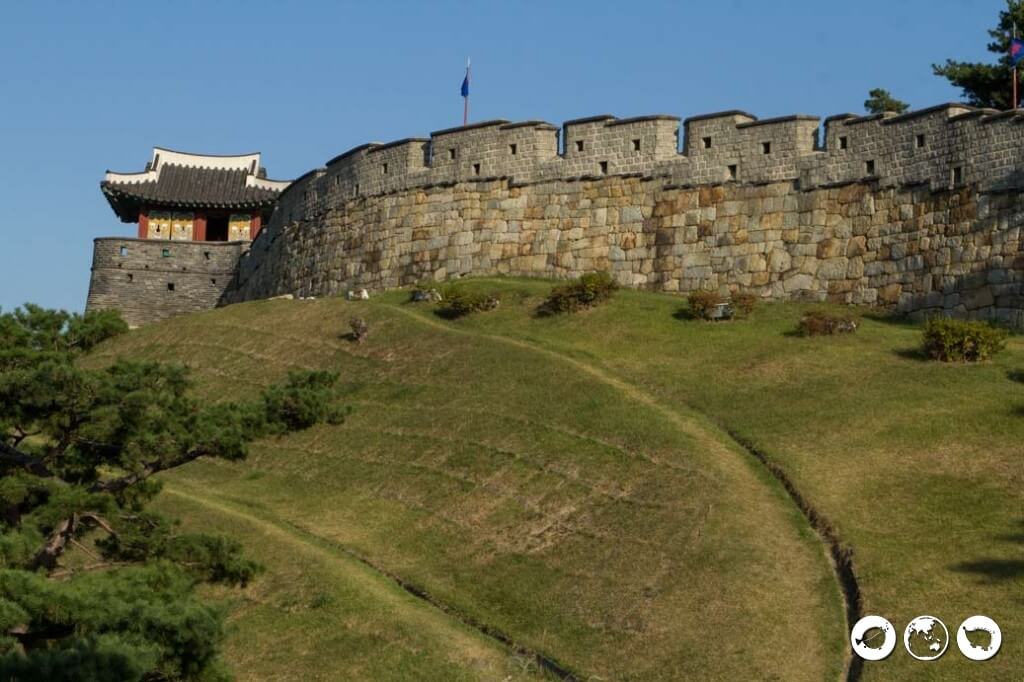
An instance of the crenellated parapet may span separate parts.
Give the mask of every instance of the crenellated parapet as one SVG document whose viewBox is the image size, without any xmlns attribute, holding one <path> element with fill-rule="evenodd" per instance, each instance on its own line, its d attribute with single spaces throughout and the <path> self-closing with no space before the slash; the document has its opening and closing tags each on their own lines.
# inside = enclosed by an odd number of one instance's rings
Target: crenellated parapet
<svg viewBox="0 0 1024 682">
<path fill-rule="evenodd" d="M 340 155 L 294 182 L 281 198 L 282 222 L 300 218 L 323 200 L 338 201 L 442 184 L 506 178 L 513 184 L 631 174 L 663 178 L 675 184 L 696 185 L 726 182 L 760 183 L 793 180 L 805 188 L 871 179 L 885 186 L 926 184 L 935 189 L 970 183 L 1009 188 L 1019 182 L 1010 170 L 1021 165 L 1024 139 L 1021 116 L 955 104 L 946 104 L 900 115 L 857 116 L 848 113 L 824 119 L 800 114 L 761 120 L 743 111 L 729 111 L 681 119 L 666 115 L 619 119 L 606 115 L 568 121 L 560 127 L 541 121 L 512 122 L 497 120 L 432 132 L 429 138 L 410 138 L 385 144 L 369 143 Z"/>
<path fill-rule="evenodd" d="M 623 285 L 665 291 L 745 291 L 767 298 L 878 304 L 911 312 L 936 312 L 1024 324 L 1024 254 L 1021 250 L 1024 198 L 1024 116 L 948 104 L 899 115 L 813 117 L 801 115 L 764 119 L 736 110 L 686 118 L 660 115 L 621 119 L 605 115 L 567 121 L 559 127 L 542 121 L 488 121 L 386 144 L 372 143 L 347 151 L 295 181 L 281 196 L 269 225 L 240 260 L 238 278 L 224 300 L 239 301 L 286 293 L 321 296 L 360 286 L 381 290 L 429 278 L 439 281 L 469 275 L 500 274 L 565 278 L 596 270 L 610 271 Z"/>
<path fill-rule="evenodd" d="M 621 119 L 608 115 L 571 120 L 558 126 L 542 121 L 487 121 L 387 143 L 367 143 L 341 154 L 292 182 L 279 193 L 270 219 L 253 241 L 211 249 L 187 241 L 160 247 L 114 240 L 97 240 L 90 307 L 129 306 L 140 322 L 205 307 L 284 294 L 324 296 L 359 287 L 379 290 L 418 282 L 491 274 L 567 278 L 607 270 L 624 286 L 672 292 L 712 289 L 724 293 L 743 291 L 771 300 L 805 300 L 880 305 L 909 312 L 995 319 L 1024 327 L 1024 115 L 947 104 L 898 115 L 789 116 L 765 119 L 734 110 L 686 118 L 658 115 Z M 259 162 L 237 156 L 251 176 Z"/>
</svg>

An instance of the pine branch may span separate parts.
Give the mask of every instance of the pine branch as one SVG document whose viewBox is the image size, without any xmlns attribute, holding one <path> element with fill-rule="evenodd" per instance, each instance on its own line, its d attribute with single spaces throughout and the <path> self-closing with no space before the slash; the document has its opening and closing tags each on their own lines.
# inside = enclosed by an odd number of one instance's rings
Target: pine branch
<svg viewBox="0 0 1024 682">
<path fill-rule="evenodd" d="M 29 566 L 30 571 L 42 568 L 49 572 L 55 568 L 57 561 L 64 551 L 68 542 L 72 539 L 78 523 L 78 514 L 72 514 L 70 518 L 65 519 L 56 525 L 50 536 L 33 558 Z"/>
<path fill-rule="evenodd" d="M 113 536 L 118 535 L 104 518 L 93 512 L 83 512 L 73 514 L 56 525 L 43 547 L 37 552 L 29 566 L 30 570 L 44 569 L 49 573 L 56 569 L 57 562 L 66 549 L 67 545 L 75 541 L 74 537 L 81 523 L 88 522 L 101 528 Z"/>
<path fill-rule="evenodd" d="M 7 462 L 25 470 L 37 476 L 45 478 L 51 478 L 55 475 L 45 464 L 42 460 L 27 454 L 10 445 L 4 440 L 0 438 L 0 462 Z"/>
<path fill-rule="evenodd" d="M 203 449 L 186 452 L 173 459 L 165 461 L 161 460 L 155 460 L 144 465 L 141 471 L 106 481 L 97 481 L 90 488 L 90 492 L 101 492 L 116 493 L 145 480 L 159 472 L 178 467 L 206 455 L 212 454 Z"/>
</svg>

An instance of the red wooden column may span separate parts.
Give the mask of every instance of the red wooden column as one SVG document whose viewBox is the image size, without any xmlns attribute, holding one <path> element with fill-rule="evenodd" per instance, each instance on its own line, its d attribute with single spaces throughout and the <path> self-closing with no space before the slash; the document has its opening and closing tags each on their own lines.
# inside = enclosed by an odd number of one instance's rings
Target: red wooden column
<svg viewBox="0 0 1024 682">
<path fill-rule="evenodd" d="M 143 208 L 139 213 L 138 232 L 138 239 L 148 239 L 148 212 Z"/>
<path fill-rule="evenodd" d="M 203 212 L 197 212 L 194 214 L 193 227 L 193 241 L 206 241 L 207 221 L 207 215 Z"/>
<path fill-rule="evenodd" d="M 254 241 L 256 237 L 261 229 L 261 213 L 253 213 L 250 224 L 250 239 Z"/>
</svg>

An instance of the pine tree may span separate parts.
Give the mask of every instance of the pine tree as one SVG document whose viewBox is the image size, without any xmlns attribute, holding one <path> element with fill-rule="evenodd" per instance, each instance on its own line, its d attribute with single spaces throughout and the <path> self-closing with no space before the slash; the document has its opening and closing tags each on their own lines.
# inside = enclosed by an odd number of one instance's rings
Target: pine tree
<svg viewBox="0 0 1024 682">
<path fill-rule="evenodd" d="M 996 27 L 988 31 L 991 41 L 987 46 L 987 50 L 999 56 L 994 64 L 963 62 L 948 59 L 943 65 L 933 64 L 933 73 L 948 79 L 951 84 L 961 89 L 965 101 L 974 106 L 995 108 L 1003 110 L 1013 108 L 1012 93 L 1012 66 L 1009 54 L 1011 35 L 1015 24 L 1024 28 L 1024 0 L 1007 0 L 1007 9 L 999 12 L 999 18 Z"/>
<path fill-rule="evenodd" d="M 207 404 L 192 398 L 187 368 L 175 365 L 121 360 L 97 370 L 77 361 L 99 343 L 127 330 L 117 313 L 104 312 L 75 315 L 28 305 L 0 316 L 0 679 L 54 681 L 171 679 L 216 680 L 228 678 L 216 655 L 223 634 L 221 613 L 196 598 L 193 590 L 200 581 L 242 585 L 256 576 L 258 565 L 242 556 L 240 543 L 225 537 L 176 533 L 172 521 L 145 508 L 161 488 L 152 476 L 203 457 L 243 459 L 251 441 L 325 422 L 341 422 L 345 411 L 338 406 L 333 373 L 296 371 L 285 383 L 268 388 L 257 401 Z"/>
<path fill-rule="evenodd" d="M 864 107 L 867 112 L 871 114 L 877 114 L 887 112 L 903 113 L 910 108 L 908 104 L 895 98 L 885 89 L 877 88 L 869 91 L 869 97 L 864 103 Z"/>
</svg>

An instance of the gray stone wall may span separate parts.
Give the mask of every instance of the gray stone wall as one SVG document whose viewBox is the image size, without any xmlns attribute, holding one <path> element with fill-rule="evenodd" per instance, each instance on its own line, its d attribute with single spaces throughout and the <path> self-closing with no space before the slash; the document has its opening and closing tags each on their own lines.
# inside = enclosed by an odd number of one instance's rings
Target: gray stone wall
<svg viewBox="0 0 1024 682">
<path fill-rule="evenodd" d="M 1024 255 L 1020 248 L 1020 216 L 1024 216 L 1024 195 L 1013 193 L 980 194 L 971 188 L 932 190 L 925 186 L 884 188 L 872 181 L 795 191 L 792 180 L 761 184 L 737 183 L 680 188 L 654 178 L 618 177 L 515 185 L 504 179 L 393 193 L 351 201 L 275 232 L 276 239 L 258 240 L 241 262 L 239 288 L 230 294 L 231 301 L 262 298 L 284 293 L 319 296 L 337 294 L 354 287 L 391 288 L 426 279 L 444 280 L 477 273 L 566 278 L 597 270 L 610 271 L 623 285 L 670 292 L 712 289 L 725 293 L 745 291 L 773 300 L 810 300 L 883 305 L 910 312 L 933 311 L 1022 325 Z"/>
<path fill-rule="evenodd" d="M 569 278 L 592 270 L 610 270 L 625 285 L 666 291 L 745 290 L 772 299 L 810 299 L 886 305 L 908 311 L 938 311 L 1021 324 L 1022 262 L 1019 233 L 1024 216 L 1019 190 L 1024 186 L 1024 116 L 949 104 L 900 115 L 857 116 L 847 113 L 824 120 L 806 114 L 763 120 L 737 110 L 685 119 L 663 115 L 624 119 L 602 116 L 566 122 L 561 128 L 541 121 L 490 121 L 387 144 L 369 143 L 340 155 L 295 181 L 281 196 L 271 220 L 239 262 L 237 281 L 217 301 L 239 301 L 281 294 L 330 295 L 352 287 L 388 288 L 428 277 L 439 280 L 473 274 L 501 273 Z M 196 307 L 215 297 L 195 296 Z"/>
<path fill-rule="evenodd" d="M 329 295 L 352 287 L 389 288 L 428 278 L 439 280 L 473 274 L 501 273 L 535 276 L 573 277 L 592 270 L 611 270 L 624 285 L 667 291 L 706 289 L 750 291 L 766 298 L 824 300 L 885 305 L 907 311 L 935 311 L 1020 324 L 1024 264 L 1020 244 L 1024 128 L 1021 117 L 955 105 L 945 105 L 898 116 L 836 116 L 826 120 L 822 134 L 818 118 L 802 115 L 763 120 L 735 110 L 684 120 L 681 154 L 678 118 L 664 115 L 621 120 L 606 115 L 567 122 L 561 130 L 543 122 L 488 122 L 392 144 L 359 147 L 298 180 L 282 197 L 272 220 L 240 264 L 238 284 L 227 299 L 243 300 L 280 294 Z"/>
<path fill-rule="evenodd" d="M 905 114 L 861 117 L 848 114 L 830 117 L 822 126 L 816 116 L 800 115 L 760 120 L 745 112 L 731 111 L 688 118 L 680 127 L 678 117 L 661 115 L 622 120 L 606 115 L 566 122 L 561 129 L 549 123 L 493 121 L 433 133 L 429 138 L 413 138 L 387 144 L 372 143 L 350 150 L 298 179 L 282 196 L 277 221 L 285 224 L 354 198 L 465 181 L 507 177 L 517 183 L 629 174 L 664 178 L 674 183 L 698 185 L 736 181 L 755 184 L 783 180 L 798 180 L 802 188 L 872 179 L 888 186 L 927 183 L 932 189 L 952 187 L 954 170 L 959 169 L 960 184 L 975 183 L 986 189 L 1021 184 L 1013 172 L 1024 160 L 1024 133 L 1017 115 L 948 104 Z"/>
<path fill-rule="evenodd" d="M 138 326 L 176 315 L 210 309 L 219 304 L 236 273 L 241 254 L 249 245 L 244 242 L 216 243 L 133 239 L 129 238 L 99 238 L 94 241 L 94 251 L 87 310 L 118 309 L 130 326 Z"/>
</svg>

